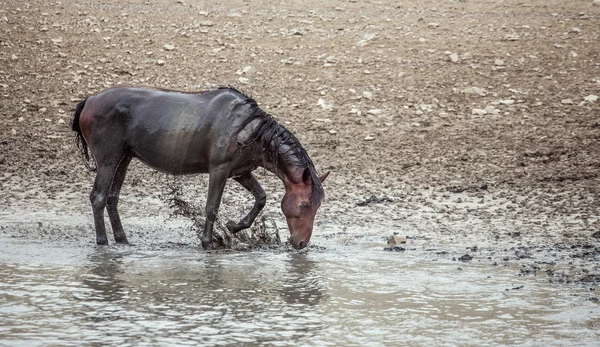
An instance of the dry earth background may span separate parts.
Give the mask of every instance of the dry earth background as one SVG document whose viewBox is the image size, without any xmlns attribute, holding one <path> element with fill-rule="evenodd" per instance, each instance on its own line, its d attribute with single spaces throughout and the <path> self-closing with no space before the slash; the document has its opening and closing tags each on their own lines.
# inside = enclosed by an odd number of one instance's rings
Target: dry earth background
<svg viewBox="0 0 600 347">
<path fill-rule="evenodd" d="M 71 238 L 94 242 L 88 196 L 93 177 L 84 167 L 68 126 L 77 100 L 116 84 L 150 85 L 194 91 L 229 84 L 242 88 L 298 136 L 320 171 L 333 171 L 326 183 L 327 199 L 319 211 L 315 237 L 336 237 L 348 241 L 366 235 L 384 237 L 394 232 L 426 238 L 424 248 L 444 242 L 461 243 L 479 261 L 521 260 L 530 267 L 541 261 L 563 265 L 557 279 L 598 281 L 600 248 L 594 234 L 600 230 L 600 102 L 593 97 L 600 94 L 600 7 L 587 0 L 559 1 L 487 0 L 447 1 L 236 1 L 35 1 L 0 1 L 0 197 L 2 234 L 40 238 Z M 159 230 L 172 227 L 181 238 L 196 241 L 191 230 L 142 221 L 145 216 L 165 220 L 170 210 L 165 200 L 169 184 L 184 186 L 186 195 L 201 205 L 207 189 L 205 175 L 176 179 L 155 173 L 135 162 L 130 167 L 120 204 L 126 230 L 132 239 L 174 237 Z M 232 181 L 228 185 L 220 215 L 237 218 L 253 201 Z M 257 172 L 269 196 L 266 213 L 284 223 L 278 207 L 283 187 L 271 175 Z"/>
</svg>

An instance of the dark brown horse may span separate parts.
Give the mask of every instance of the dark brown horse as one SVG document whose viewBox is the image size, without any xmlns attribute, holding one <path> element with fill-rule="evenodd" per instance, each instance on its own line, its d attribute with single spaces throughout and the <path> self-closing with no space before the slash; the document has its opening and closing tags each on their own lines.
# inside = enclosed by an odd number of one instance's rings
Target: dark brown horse
<svg viewBox="0 0 600 347">
<path fill-rule="evenodd" d="M 119 194 L 130 160 L 137 158 L 147 165 L 162 172 L 175 175 L 209 173 L 209 185 L 206 206 L 206 221 L 201 241 L 204 249 L 211 249 L 213 226 L 227 179 L 232 178 L 253 194 L 255 203 L 248 215 L 239 222 L 229 221 L 225 226 L 234 233 L 249 228 L 266 203 L 266 194 L 252 173 L 259 165 L 276 174 L 283 182 L 285 191 L 281 206 L 290 230 L 290 243 L 297 248 L 304 248 L 309 242 L 312 234 L 314 218 L 324 196 L 322 183 L 328 174 L 319 177 L 311 160 L 295 136 L 259 107 L 254 99 L 232 87 L 225 87 L 198 93 L 192 93 L 168 90 L 127 87 L 115 87 L 89 97 L 77 105 L 71 127 L 77 134 L 76 140 L 90 169 L 88 147 L 96 162 L 96 177 L 90 197 L 95 223 L 97 244 L 104 245 L 108 244 L 104 220 L 104 208 L 108 213 L 116 243 L 129 243 L 122 227 L 117 208 Z"/>
</svg>

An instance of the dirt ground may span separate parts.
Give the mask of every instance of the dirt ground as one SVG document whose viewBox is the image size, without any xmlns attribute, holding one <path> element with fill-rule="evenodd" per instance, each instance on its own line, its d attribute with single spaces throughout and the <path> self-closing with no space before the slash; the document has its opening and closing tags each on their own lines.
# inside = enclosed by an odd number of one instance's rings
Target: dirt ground
<svg viewBox="0 0 600 347">
<path fill-rule="evenodd" d="M 261 106 L 293 131 L 307 149 L 320 172 L 332 171 L 325 185 L 328 197 L 319 212 L 315 234 L 352 239 L 365 235 L 385 237 L 393 233 L 463 244 L 470 254 L 493 263 L 509 260 L 534 259 L 526 266 L 552 262 L 565 265 L 558 279 L 599 281 L 600 246 L 593 234 L 600 231 L 600 101 L 595 100 L 600 93 L 600 6 L 593 6 L 591 0 L 492 0 L 320 1 L 284 2 L 231 0 L 226 2 L 190 1 L 15 1 L 0 1 L 0 218 L 13 224 L 24 219 L 46 224 L 44 213 L 64 216 L 93 242 L 88 195 L 94 175 L 85 170 L 69 127 L 75 103 L 88 95 L 117 84 L 149 85 L 186 90 L 201 90 L 221 85 L 236 85 L 253 96 Z M 168 184 L 180 184 L 201 204 L 206 191 L 206 177 L 170 178 L 134 163 L 130 168 L 121 199 L 122 217 L 168 215 L 168 207 L 164 202 Z M 238 216 L 252 201 L 235 183 L 229 183 L 221 214 Z M 271 175 L 257 172 L 269 196 L 267 213 L 281 219 L 278 205 L 283 187 Z"/>
</svg>

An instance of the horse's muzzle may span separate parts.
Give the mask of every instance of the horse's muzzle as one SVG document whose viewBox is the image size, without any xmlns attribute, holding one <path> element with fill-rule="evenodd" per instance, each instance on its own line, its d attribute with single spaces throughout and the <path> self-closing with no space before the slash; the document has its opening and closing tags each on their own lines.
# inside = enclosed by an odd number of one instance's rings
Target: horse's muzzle
<svg viewBox="0 0 600 347">
<path fill-rule="evenodd" d="M 289 241 L 292 246 L 297 249 L 301 249 L 306 247 L 308 245 L 309 241 L 308 239 L 298 238 L 290 237 Z"/>
</svg>

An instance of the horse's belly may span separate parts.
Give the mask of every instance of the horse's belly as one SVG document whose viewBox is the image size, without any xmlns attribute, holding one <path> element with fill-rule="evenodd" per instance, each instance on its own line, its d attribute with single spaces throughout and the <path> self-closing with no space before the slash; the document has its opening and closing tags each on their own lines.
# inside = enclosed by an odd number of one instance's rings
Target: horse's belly
<svg viewBox="0 0 600 347">
<path fill-rule="evenodd" d="M 194 139 L 193 135 L 187 136 L 181 133 L 176 136 L 163 135 L 159 136 L 151 136 L 152 140 L 148 141 L 145 146 L 132 146 L 134 154 L 138 159 L 150 167 L 162 172 L 175 175 L 184 174 L 204 173 L 208 172 L 209 162 L 208 158 L 209 146 L 198 139 Z"/>
</svg>

